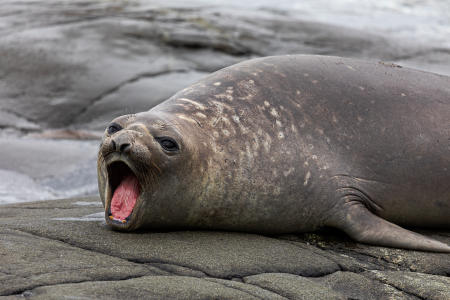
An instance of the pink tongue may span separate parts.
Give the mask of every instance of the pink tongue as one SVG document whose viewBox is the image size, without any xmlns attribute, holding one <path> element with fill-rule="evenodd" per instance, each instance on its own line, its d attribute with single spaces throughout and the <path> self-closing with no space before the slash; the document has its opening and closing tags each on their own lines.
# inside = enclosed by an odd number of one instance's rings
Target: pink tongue
<svg viewBox="0 0 450 300">
<path fill-rule="evenodd" d="M 111 203 L 111 213 L 114 219 L 119 220 L 123 220 L 128 217 L 131 213 L 135 205 L 137 199 L 139 195 L 139 186 L 137 178 L 133 175 L 128 175 L 130 176 L 125 177 L 117 188 L 114 192 Z"/>
</svg>

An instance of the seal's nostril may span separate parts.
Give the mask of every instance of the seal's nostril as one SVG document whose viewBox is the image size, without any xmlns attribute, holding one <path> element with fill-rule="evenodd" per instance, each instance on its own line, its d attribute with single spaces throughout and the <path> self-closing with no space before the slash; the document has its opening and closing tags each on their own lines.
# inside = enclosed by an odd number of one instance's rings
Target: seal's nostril
<svg viewBox="0 0 450 300">
<path fill-rule="evenodd" d="M 114 140 L 111 140 L 111 147 L 114 151 L 116 148 L 116 144 Z"/>
<path fill-rule="evenodd" d="M 121 144 L 120 147 L 120 152 L 124 152 L 128 150 L 129 150 L 129 149 L 131 145 L 128 143 L 123 143 L 125 144 Z"/>
</svg>

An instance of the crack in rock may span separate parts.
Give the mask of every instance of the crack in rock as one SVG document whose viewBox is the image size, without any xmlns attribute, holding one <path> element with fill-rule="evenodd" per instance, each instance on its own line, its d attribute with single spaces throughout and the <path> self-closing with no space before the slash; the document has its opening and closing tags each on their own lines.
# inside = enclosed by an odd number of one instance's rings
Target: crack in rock
<svg viewBox="0 0 450 300">
<path fill-rule="evenodd" d="M 194 71 L 208 73 L 200 69 L 195 69 L 197 68 L 192 69 L 182 68 L 184 69 L 172 70 L 165 70 L 157 72 L 146 72 L 140 73 L 126 80 L 119 83 L 113 87 L 103 92 L 97 96 L 87 101 L 89 103 L 81 109 L 76 113 L 72 119 L 67 120 L 67 124 L 73 124 L 77 122 L 89 109 L 97 103 L 101 101 L 106 97 L 117 92 L 122 88 L 127 85 L 138 81 L 144 78 L 149 78 L 175 73 L 186 73 Z"/>
<path fill-rule="evenodd" d="M 2 296 L 8 296 L 21 295 L 25 297 L 28 297 L 32 295 L 32 290 L 42 287 L 47 287 L 60 286 L 68 284 L 74 284 L 90 282 L 112 281 L 122 281 L 132 279 L 146 277 L 150 275 L 140 275 L 138 276 L 131 276 L 125 277 L 121 279 L 117 279 L 111 280 L 110 278 L 106 279 L 87 280 L 73 281 L 63 282 L 65 283 L 50 284 L 38 285 L 26 288 L 27 289 L 18 290 L 12 293 L 6 294 Z"/>
<path fill-rule="evenodd" d="M 361 274 L 364 276 L 368 277 L 369 279 L 376 280 L 383 284 L 387 285 L 391 287 L 397 291 L 398 291 L 412 297 L 416 299 L 424 300 L 428 300 L 427 298 L 419 297 L 421 296 L 409 292 L 401 289 L 396 286 L 379 279 L 366 276 L 365 274 Z M 373 270 L 368 270 L 371 271 Z"/>
<path fill-rule="evenodd" d="M 191 267 L 187 267 L 174 264 L 160 263 L 148 263 L 148 265 L 155 267 L 161 270 L 174 275 L 183 276 L 195 277 L 202 278 L 208 276 L 207 274 L 199 270 L 192 269 Z"/>
<path fill-rule="evenodd" d="M 277 293 L 256 285 L 228 280 L 213 278 L 204 278 L 206 280 L 217 283 L 229 288 L 233 288 L 240 291 L 244 292 L 252 296 L 262 299 L 289 299 Z M 261 293 L 268 294 L 267 298 Z"/>
<path fill-rule="evenodd" d="M 389 285 L 406 293 L 422 299 L 439 299 L 445 300 L 450 298 L 450 278 L 442 276 L 430 274 L 404 271 L 381 271 L 377 270 L 375 271 L 369 271 L 364 274 L 368 278 L 379 281 L 385 284 Z"/>
</svg>

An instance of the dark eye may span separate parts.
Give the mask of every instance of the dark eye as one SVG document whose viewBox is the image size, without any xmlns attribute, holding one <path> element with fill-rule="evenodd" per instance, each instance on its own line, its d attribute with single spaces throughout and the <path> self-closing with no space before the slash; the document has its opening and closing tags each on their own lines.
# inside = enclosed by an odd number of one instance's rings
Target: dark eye
<svg viewBox="0 0 450 300">
<path fill-rule="evenodd" d="M 119 124 L 115 123 L 113 123 L 109 125 L 107 129 L 108 134 L 111 135 L 121 130 L 122 128 Z"/>
<path fill-rule="evenodd" d="M 156 138 L 156 139 L 160 144 L 164 150 L 169 151 L 175 151 L 179 150 L 179 147 L 176 141 L 169 137 L 162 137 L 160 138 Z"/>
</svg>

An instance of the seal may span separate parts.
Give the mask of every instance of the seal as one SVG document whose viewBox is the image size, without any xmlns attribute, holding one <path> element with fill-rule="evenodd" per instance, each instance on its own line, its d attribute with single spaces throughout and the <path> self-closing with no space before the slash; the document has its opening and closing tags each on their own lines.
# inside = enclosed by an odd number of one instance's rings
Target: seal
<svg viewBox="0 0 450 300">
<path fill-rule="evenodd" d="M 131 231 L 139 228 L 164 229 L 212 229 L 276 234 L 312 231 L 325 226 L 340 228 L 356 241 L 377 245 L 429 251 L 450 252 L 450 246 L 399 226 L 450 228 L 450 78 L 394 65 L 335 57 L 294 55 L 254 59 L 217 71 L 146 112 L 118 117 L 107 127 L 98 155 L 99 190 L 104 205 L 107 224 L 116 230 Z"/>
</svg>

